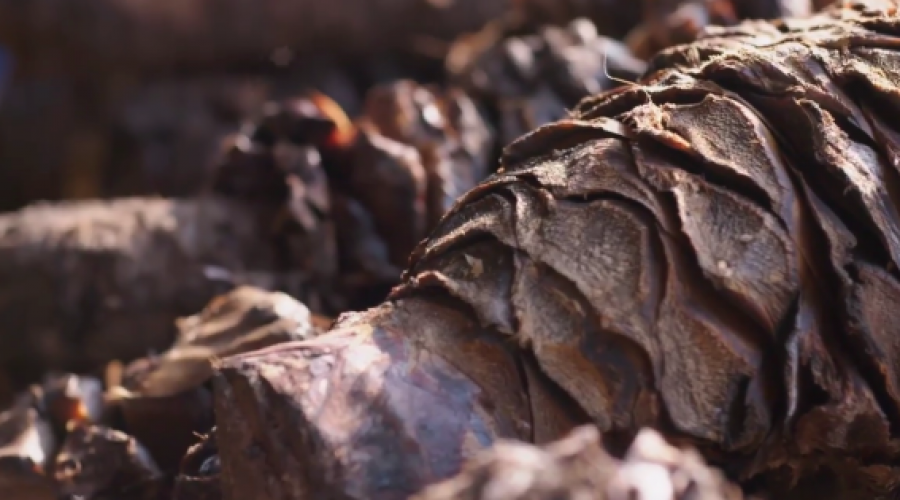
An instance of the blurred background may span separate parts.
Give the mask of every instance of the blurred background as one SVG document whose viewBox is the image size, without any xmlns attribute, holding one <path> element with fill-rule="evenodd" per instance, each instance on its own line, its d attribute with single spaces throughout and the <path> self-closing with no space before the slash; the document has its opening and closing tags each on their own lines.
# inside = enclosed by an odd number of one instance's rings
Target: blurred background
<svg viewBox="0 0 900 500">
<path fill-rule="evenodd" d="M 28 0 L 0 0 L 0 210 L 11 211 L 33 201 L 152 194 L 181 197 L 194 193 L 203 182 L 222 137 L 235 131 L 268 100 L 285 98 L 314 87 L 335 99 L 351 117 L 359 113 L 368 88 L 405 77 L 421 82 L 448 83 L 445 60 L 452 41 L 499 19 L 517 19 L 517 31 L 527 31 L 529 26 L 560 25 L 582 16 L 595 23 L 599 34 L 623 41 L 641 59 L 657 48 L 685 40 L 709 22 L 728 23 L 747 17 L 771 17 L 811 8 L 802 0 L 285 0 Z"/>
</svg>

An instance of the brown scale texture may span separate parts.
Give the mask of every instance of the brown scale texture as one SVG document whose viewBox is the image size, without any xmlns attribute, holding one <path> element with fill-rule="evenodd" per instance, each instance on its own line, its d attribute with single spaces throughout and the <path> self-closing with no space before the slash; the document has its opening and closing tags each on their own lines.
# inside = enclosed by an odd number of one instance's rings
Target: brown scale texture
<svg viewBox="0 0 900 500">
<path fill-rule="evenodd" d="M 541 371 L 573 398 L 604 434 L 629 433 L 646 424 L 693 443 L 742 480 L 774 470 L 791 478 L 823 465 L 860 474 L 873 495 L 894 489 L 900 481 L 897 434 L 900 421 L 900 329 L 892 304 L 900 300 L 900 170 L 900 130 L 892 116 L 900 110 L 900 19 L 892 2 L 872 2 L 828 10 L 811 19 L 710 28 L 696 44 L 671 48 L 656 57 L 640 83 L 584 100 L 569 118 L 538 129 L 505 148 L 501 171 L 465 195 L 414 253 L 403 285 L 392 294 L 396 300 L 439 287 L 470 309 L 480 323 L 533 352 Z"/>
</svg>

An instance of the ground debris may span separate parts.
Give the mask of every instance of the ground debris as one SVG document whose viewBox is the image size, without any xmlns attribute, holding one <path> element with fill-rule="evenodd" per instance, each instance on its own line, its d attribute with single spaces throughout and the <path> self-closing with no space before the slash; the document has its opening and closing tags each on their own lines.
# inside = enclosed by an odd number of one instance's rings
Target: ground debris
<svg viewBox="0 0 900 500">
<path fill-rule="evenodd" d="M 10 499 L 165 500 L 175 498 L 195 500 L 219 498 L 211 391 L 208 383 L 214 365 L 227 357 L 280 343 L 315 337 L 330 324 L 310 313 L 306 306 L 285 294 L 241 285 L 230 293 L 215 298 L 200 313 L 177 320 L 178 338 L 167 351 L 128 363 L 112 362 L 106 369 L 105 380 L 65 373 L 47 375 L 44 381 L 19 394 L 13 406 L 0 414 L 0 493 Z"/>
</svg>

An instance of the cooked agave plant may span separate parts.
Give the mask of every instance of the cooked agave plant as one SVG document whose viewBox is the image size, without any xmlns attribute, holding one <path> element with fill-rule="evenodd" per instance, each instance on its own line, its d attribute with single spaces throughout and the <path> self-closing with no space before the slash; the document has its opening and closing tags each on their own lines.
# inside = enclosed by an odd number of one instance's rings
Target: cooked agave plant
<svg viewBox="0 0 900 500">
<path fill-rule="evenodd" d="M 501 437 L 547 443 L 580 423 L 593 422 L 610 446 L 627 441 L 642 427 L 657 428 L 674 443 L 689 443 L 746 485 L 770 479 L 786 488 L 822 469 L 833 498 L 873 498 L 895 490 L 899 482 L 897 426 L 900 422 L 899 317 L 893 304 L 900 301 L 900 124 L 893 117 L 900 109 L 900 17 L 893 2 L 848 3 L 812 18 L 708 30 L 701 40 L 660 53 L 641 82 L 583 101 L 571 117 L 528 134 L 506 148 L 501 171 L 462 197 L 414 253 L 403 282 L 382 306 L 340 318 L 334 331 L 309 342 L 291 343 L 228 359 L 215 379 L 224 497 L 237 499 L 266 490 L 269 499 L 312 489 L 329 498 L 403 498 L 424 485 L 457 473 L 465 459 Z"/>
</svg>

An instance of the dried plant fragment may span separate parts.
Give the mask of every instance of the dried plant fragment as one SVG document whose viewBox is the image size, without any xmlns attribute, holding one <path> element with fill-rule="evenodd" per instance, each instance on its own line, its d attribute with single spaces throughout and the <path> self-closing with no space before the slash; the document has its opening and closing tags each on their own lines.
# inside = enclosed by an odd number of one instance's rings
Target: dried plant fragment
<svg viewBox="0 0 900 500">
<path fill-rule="evenodd" d="M 490 445 L 496 436 L 524 439 L 531 433 L 522 389 L 511 391 L 520 382 L 513 359 L 505 346 L 478 332 L 472 321 L 452 307 L 414 302 L 397 310 L 382 308 L 346 317 L 331 334 L 310 341 L 284 344 L 225 360 L 215 380 L 217 439 L 222 468 L 222 490 L 226 499 L 303 497 L 312 494 L 328 498 L 404 499 L 428 483 L 452 476 L 473 452 Z M 448 360 L 437 354 L 449 346 L 444 343 L 460 335 L 467 337 L 467 352 Z M 404 313 L 424 310 L 443 320 L 420 328 Z M 410 341 L 409 333 L 421 333 L 420 342 Z M 492 412 L 484 405 L 492 401 Z"/>
<path fill-rule="evenodd" d="M 436 223 L 457 198 L 489 174 L 495 146 L 493 131 L 476 103 L 460 89 L 441 89 L 406 80 L 375 86 L 366 97 L 361 116 L 352 121 L 336 102 L 316 92 L 268 104 L 260 117 L 232 139 L 216 169 L 213 190 L 236 198 L 268 203 L 276 213 L 282 213 L 282 244 L 286 254 L 299 261 L 310 278 L 311 289 L 322 294 L 323 308 L 309 298 L 310 308 L 331 310 L 370 306 L 383 298 L 389 288 L 396 284 L 410 252 Z M 284 202 L 288 210 L 277 212 Z"/>
<path fill-rule="evenodd" d="M 172 469 L 178 463 L 196 433 L 208 431 L 212 424 L 212 397 L 206 384 L 213 373 L 213 364 L 224 358 L 289 341 L 311 338 L 318 332 L 312 323 L 312 316 L 306 306 L 285 294 L 244 286 L 216 298 L 198 314 L 178 320 L 179 337 L 169 350 L 160 355 L 136 361 L 127 367 L 122 386 L 111 389 L 111 401 L 121 408 L 127 430 L 146 445 L 163 468 Z"/>
</svg>

